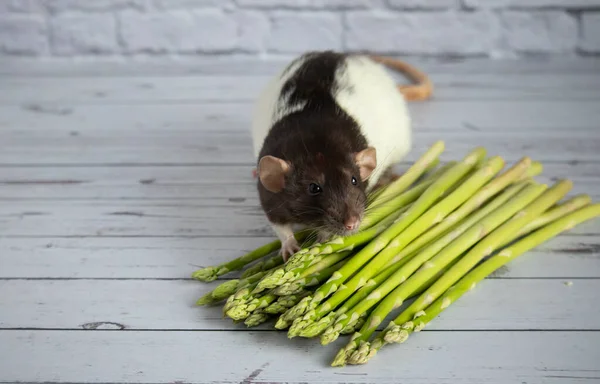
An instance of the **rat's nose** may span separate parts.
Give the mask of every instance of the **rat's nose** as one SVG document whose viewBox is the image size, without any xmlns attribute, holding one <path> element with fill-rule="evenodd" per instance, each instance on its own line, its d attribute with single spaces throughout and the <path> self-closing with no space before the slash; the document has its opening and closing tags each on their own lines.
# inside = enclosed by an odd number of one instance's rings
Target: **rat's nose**
<svg viewBox="0 0 600 384">
<path fill-rule="evenodd" d="M 356 229 L 359 225 L 359 221 L 358 217 L 354 216 L 347 218 L 344 222 L 345 228 L 348 230 L 352 230 Z"/>
</svg>

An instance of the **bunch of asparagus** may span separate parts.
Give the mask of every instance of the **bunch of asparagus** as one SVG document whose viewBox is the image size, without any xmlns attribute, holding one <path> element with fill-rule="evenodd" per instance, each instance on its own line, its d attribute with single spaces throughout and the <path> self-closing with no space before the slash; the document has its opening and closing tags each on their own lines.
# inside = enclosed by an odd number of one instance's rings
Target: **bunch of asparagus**
<svg viewBox="0 0 600 384">
<path fill-rule="evenodd" d="M 560 180 L 551 186 L 535 181 L 543 166 L 525 156 L 502 173 L 505 163 L 500 156 L 486 157 L 485 148 L 475 148 L 460 160 L 440 165 L 440 156 L 445 149 L 444 142 L 435 142 L 400 178 L 369 194 L 367 213 L 357 233 L 344 237 L 336 236 L 321 244 L 313 242 L 314 235 L 309 228 L 294 234 L 303 247 L 284 264 L 278 252 L 281 244 L 275 240 L 239 258 L 218 266 L 201 269 L 193 273 L 192 278 L 202 281 L 210 281 L 234 271 L 244 270 L 239 279 L 225 281 L 198 300 L 198 305 L 223 304 L 223 315 L 251 327 L 272 320 L 276 329 L 287 329 L 288 337 L 319 337 L 322 345 L 331 343 L 342 335 L 352 334 L 347 345 L 338 352 L 331 365 L 364 364 L 386 344 L 403 343 L 414 332 L 418 332 L 452 303 L 501 266 L 546 241 L 584 222 L 600 216 L 600 204 L 592 204 L 590 196 L 584 194 L 563 200 L 573 186 L 569 180 Z M 410 299 L 415 299 L 382 330 L 372 337 L 386 318 Z"/>
</svg>

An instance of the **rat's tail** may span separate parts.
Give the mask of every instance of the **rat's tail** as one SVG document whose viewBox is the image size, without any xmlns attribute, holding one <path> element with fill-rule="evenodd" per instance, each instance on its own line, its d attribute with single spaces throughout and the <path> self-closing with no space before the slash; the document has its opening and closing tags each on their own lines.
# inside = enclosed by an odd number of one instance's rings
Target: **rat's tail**
<svg viewBox="0 0 600 384">
<path fill-rule="evenodd" d="M 403 73 L 412 79 L 417 84 L 413 85 L 398 85 L 399 90 L 408 101 L 420 101 L 428 99 L 431 97 L 433 90 L 433 85 L 428 76 L 417 68 L 403 61 L 386 57 L 374 55 L 370 56 L 373 60 L 393 69 Z"/>
</svg>

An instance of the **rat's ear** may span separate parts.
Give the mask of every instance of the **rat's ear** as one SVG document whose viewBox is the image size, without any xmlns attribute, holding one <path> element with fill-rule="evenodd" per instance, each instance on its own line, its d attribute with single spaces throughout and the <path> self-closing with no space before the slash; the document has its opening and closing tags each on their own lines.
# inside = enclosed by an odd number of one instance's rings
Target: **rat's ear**
<svg viewBox="0 0 600 384">
<path fill-rule="evenodd" d="M 258 169 L 258 176 L 262 185 L 271 192 L 276 193 L 280 192 L 285 187 L 285 177 L 291 170 L 289 163 L 279 158 L 272 156 L 265 156 L 260 159 Z"/>
<path fill-rule="evenodd" d="M 376 149 L 372 147 L 369 147 L 355 154 L 354 159 L 356 163 L 360 170 L 360 176 L 363 181 L 367 179 L 371 174 L 376 167 L 377 166 Z"/>
</svg>

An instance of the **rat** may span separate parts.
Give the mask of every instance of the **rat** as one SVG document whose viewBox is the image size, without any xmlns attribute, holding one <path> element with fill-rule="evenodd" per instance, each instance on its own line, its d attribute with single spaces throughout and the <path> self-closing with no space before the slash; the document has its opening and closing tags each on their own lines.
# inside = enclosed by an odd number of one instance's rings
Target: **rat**
<svg viewBox="0 0 600 384">
<path fill-rule="evenodd" d="M 316 242 L 321 243 L 336 235 L 345 236 L 356 233 L 365 214 L 368 193 L 389 174 L 391 167 L 403 159 L 410 151 L 412 144 L 411 122 L 407 107 L 407 100 L 426 100 L 432 93 L 432 85 L 427 75 L 403 61 L 374 55 L 345 53 L 328 50 L 307 52 L 295 58 L 266 84 L 255 102 L 252 123 L 253 150 L 257 160 L 257 166 L 253 173 L 256 177 L 260 203 L 269 223 L 281 242 L 281 254 L 285 262 L 301 248 L 294 234 L 294 227 L 309 228 L 318 234 Z M 416 84 L 398 85 L 386 70 L 386 66 L 408 75 Z"/>
</svg>

